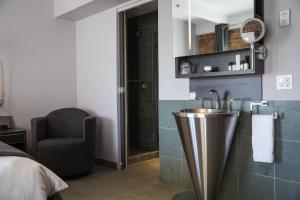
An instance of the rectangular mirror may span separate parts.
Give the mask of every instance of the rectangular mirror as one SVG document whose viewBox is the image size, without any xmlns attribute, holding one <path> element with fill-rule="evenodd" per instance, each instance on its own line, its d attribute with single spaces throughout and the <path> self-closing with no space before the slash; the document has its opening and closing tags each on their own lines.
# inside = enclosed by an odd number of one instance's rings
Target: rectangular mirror
<svg viewBox="0 0 300 200">
<path fill-rule="evenodd" d="M 176 57 L 186 56 L 216 52 L 230 50 L 245 48 L 250 46 L 242 40 L 240 34 L 240 27 L 244 21 L 255 16 L 254 10 L 255 0 L 172 0 L 173 33 L 173 56 Z M 191 31 L 189 28 L 189 15 L 191 19 Z M 189 35 L 191 35 L 191 47 L 189 44 Z M 189 1 L 191 5 L 191 9 L 189 9 Z"/>
</svg>

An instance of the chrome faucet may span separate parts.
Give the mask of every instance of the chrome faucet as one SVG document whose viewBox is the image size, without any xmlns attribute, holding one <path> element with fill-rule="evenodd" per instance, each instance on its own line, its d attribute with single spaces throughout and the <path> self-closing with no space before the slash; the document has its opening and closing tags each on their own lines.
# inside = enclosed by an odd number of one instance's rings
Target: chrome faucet
<svg viewBox="0 0 300 200">
<path fill-rule="evenodd" d="M 221 105 L 220 98 L 217 92 L 217 91 L 212 89 L 212 90 L 209 91 L 209 95 L 214 95 L 214 96 L 216 100 L 216 109 L 220 109 Z"/>
<path fill-rule="evenodd" d="M 196 100 L 201 101 L 202 108 L 204 109 L 205 108 L 204 105 L 204 100 L 200 97 L 196 97 Z"/>
<path fill-rule="evenodd" d="M 239 98 L 232 98 L 234 99 L 227 100 L 227 109 L 230 111 L 234 110 L 233 109 L 233 105 L 232 105 L 234 101 L 241 101 L 241 99 Z"/>
</svg>

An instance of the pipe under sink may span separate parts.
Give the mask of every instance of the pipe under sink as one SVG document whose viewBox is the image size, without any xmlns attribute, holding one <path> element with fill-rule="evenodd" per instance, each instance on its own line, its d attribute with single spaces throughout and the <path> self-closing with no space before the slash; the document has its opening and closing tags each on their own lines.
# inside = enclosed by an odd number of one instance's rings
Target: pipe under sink
<svg viewBox="0 0 300 200">
<path fill-rule="evenodd" d="M 185 109 L 178 112 L 173 113 L 176 120 L 177 125 L 186 157 L 198 200 L 213 200 L 217 199 L 217 195 L 220 187 L 227 159 L 231 146 L 239 116 L 239 112 L 234 112 L 225 110 L 213 109 Z"/>
</svg>

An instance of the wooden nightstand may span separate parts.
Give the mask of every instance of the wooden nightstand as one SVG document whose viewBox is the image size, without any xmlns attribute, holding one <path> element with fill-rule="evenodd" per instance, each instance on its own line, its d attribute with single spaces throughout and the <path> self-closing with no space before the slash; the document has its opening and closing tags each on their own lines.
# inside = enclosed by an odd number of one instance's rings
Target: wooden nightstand
<svg viewBox="0 0 300 200">
<path fill-rule="evenodd" d="M 25 151 L 26 147 L 26 131 L 25 129 L 13 128 L 14 129 L 0 130 L 0 140 L 3 142 L 18 148 L 24 151 Z"/>
</svg>

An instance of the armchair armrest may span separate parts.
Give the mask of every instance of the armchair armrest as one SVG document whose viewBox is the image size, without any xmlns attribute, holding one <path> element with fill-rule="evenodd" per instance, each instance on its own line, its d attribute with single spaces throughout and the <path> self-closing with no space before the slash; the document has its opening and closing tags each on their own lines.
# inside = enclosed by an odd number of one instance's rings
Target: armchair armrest
<svg viewBox="0 0 300 200">
<path fill-rule="evenodd" d="M 85 161 L 86 168 L 90 170 L 93 168 L 94 158 L 95 144 L 96 126 L 96 117 L 93 117 L 92 116 L 85 118 L 83 121 L 83 138 L 85 145 L 86 163 Z"/>
<path fill-rule="evenodd" d="M 94 144 L 95 137 L 96 131 L 96 117 L 90 116 L 91 117 L 86 117 L 83 121 L 83 139 L 85 142 L 86 143 L 90 144 Z"/>
<path fill-rule="evenodd" d="M 29 152 L 33 155 L 32 156 L 36 158 L 37 148 L 37 144 L 38 142 L 47 138 L 47 118 L 45 117 L 40 117 L 38 118 L 33 118 L 31 121 L 31 144 L 28 148 Z"/>
</svg>

